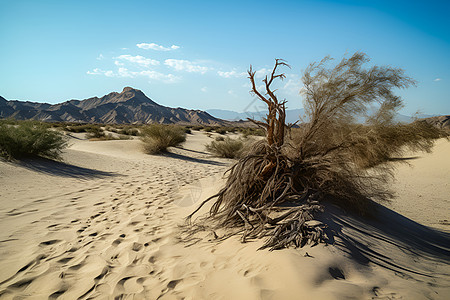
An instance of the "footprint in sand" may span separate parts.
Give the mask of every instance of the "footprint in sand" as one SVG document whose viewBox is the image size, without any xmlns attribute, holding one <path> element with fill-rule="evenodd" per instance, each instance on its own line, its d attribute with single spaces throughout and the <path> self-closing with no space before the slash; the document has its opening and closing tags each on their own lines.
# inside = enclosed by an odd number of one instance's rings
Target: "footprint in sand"
<svg viewBox="0 0 450 300">
<path fill-rule="evenodd" d="M 58 298 L 67 291 L 67 287 L 66 289 L 65 287 L 51 294 L 48 299 L 56 299 Z"/>
<path fill-rule="evenodd" d="M 61 240 L 54 239 L 56 240 L 51 240 L 45 241 L 40 243 L 39 246 L 43 247 L 55 244 L 56 243 L 61 242 Z"/>
<path fill-rule="evenodd" d="M 15 283 L 8 286 L 8 289 L 21 290 L 25 289 L 26 288 L 32 283 L 35 278 L 26 278 L 28 279 L 23 279 L 18 281 Z"/>
<path fill-rule="evenodd" d="M 143 246 L 141 243 L 138 243 L 134 242 L 132 248 L 133 251 L 137 252 L 141 250 Z"/>
<path fill-rule="evenodd" d="M 58 263 L 65 264 L 74 258 L 75 257 L 65 257 L 67 258 L 63 258 L 57 261 Z"/>
</svg>

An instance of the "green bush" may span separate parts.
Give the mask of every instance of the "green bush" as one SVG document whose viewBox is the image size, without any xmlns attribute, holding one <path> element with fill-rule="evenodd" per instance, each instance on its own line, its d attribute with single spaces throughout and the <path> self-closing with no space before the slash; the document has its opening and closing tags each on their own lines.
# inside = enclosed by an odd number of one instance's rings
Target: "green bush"
<svg viewBox="0 0 450 300">
<path fill-rule="evenodd" d="M 78 133 L 83 132 L 87 132 L 100 129 L 100 125 L 94 124 L 84 124 L 82 125 L 72 125 L 66 126 L 65 130 L 71 132 Z"/>
<path fill-rule="evenodd" d="M 225 126 L 227 127 L 223 127 L 221 128 L 227 131 L 227 132 L 234 133 L 238 130 L 238 127 L 231 127 Z"/>
<path fill-rule="evenodd" d="M 142 129 L 141 138 L 144 144 L 144 151 L 149 154 L 157 154 L 162 152 L 166 152 L 168 147 L 178 146 L 186 140 L 186 134 L 184 128 L 178 126 L 172 125 L 166 125 L 157 124 L 153 125 L 150 125 Z"/>
<path fill-rule="evenodd" d="M 227 130 L 223 128 L 219 128 L 221 127 L 215 129 L 215 131 L 216 133 L 221 134 L 226 134 L 227 132 Z"/>
<path fill-rule="evenodd" d="M 140 133 L 138 129 L 134 127 L 130 126 L 127 126 L 117 132 L 125 135 L 136 136 L 140 135 Z"/>
<path fill-rule="evenodd" d="M 0 119 L 0 125 L 15 125 L 19 124 L 20 121 L 10 118 L 5 118 L 7 119 Z"/>
<path fill-rule="evenodd" d="M 54 159 L 60 159 L 61 151 L 67 146 L 67 142 L 64 136 L 60 132 L 49 130 L 48 126 L 42 123 L 33 121 L 25 121 L 19 123 L 16 125 L 0 124 L 0 155 L 8 160 L 39 156 Z"/>
<path fill-rule="evenodd" d="M 97 127 L 93 127 L 91 128 L 87 128 L 86 131 L 87 132 L 86 137 L 88 139 L 102 139 L 106 137 L 105 133 L 104 132 L 101 128 Z"/>
<path fill-rule="evenodd" d="M 241 154 L 244 146 L 244 143 L 240 140 L 236 139 L 232 139 L 228 137 L 227 137 L 222 141 L 216 140 L 205 146 L 207 151 L 208 151 L 219 157 L 229 158 L 233 158 L 240 157 Z"/>
<path fill-rule="evenodd" d="M 194 126 L 192 126 L 191 129 L 196 131 L 200 131 L 200 130 L 204 129 L 204 126 L 198 125 Z"/>
<path fill-rule="evenodd" d="M 241 132 L 242 133 L 244 137 L 253 136 L 265 136 L 265 132 L 264 130 L 260 128 L 247 127 L 245 128 L 239 128 L 239 132 Z"/>
</svg>

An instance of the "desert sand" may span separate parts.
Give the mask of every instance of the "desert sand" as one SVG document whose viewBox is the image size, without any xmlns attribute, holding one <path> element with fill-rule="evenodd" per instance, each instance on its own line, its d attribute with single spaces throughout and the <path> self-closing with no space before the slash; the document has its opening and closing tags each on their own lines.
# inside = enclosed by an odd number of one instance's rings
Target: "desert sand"
<svg viewBox="0 0 450 300">
<path fill-rule="evenodd" d="M 194 132 L 182 148 L 174 148 L 170 154 L 153 156 L 142 153 L 139 140 L 107 141 L 86 141 L 81 134 L 71 138 L 71 145 L 63 154 L 64 161 L 28 160 L 18 163 L 0 162 L 0 299 L 7 299 L 169 299 L 450 299 L 450 227 L 446 220 L 450 220 L 450 143 L 444 140 L 438 141 L 432 154 L 411 153 L 408 164 L 399 165 L 393 187 L 398 193 L 397 200 L 378 206 L 375 219 L 366 220 L 344 212 L 331 204 L 326 204 L 326 211 L 319 218 L 328 224 L 329 243 L 270 252 L 266 250 L 257 251 L 263 241 L 253 241 L 242 244 L 237 236 L 218 242 L 211 232 L 200 233 L 201 240 L 181 240 L 184 217 L 209 195 L 218 191 L 224 181 L 223 174 L 233 160 L 215 158 L 204 152 L 204 146 L 210 139 L 204 133 Z"/>
</svg>

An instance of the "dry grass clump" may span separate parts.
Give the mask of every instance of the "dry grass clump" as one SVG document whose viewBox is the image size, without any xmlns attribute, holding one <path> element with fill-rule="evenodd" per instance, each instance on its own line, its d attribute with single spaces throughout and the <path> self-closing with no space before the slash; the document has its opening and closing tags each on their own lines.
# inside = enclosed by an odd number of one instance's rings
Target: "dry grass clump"
<svg viewBox="0 0 450 300">
<path fill-rule="evenodd" d="M 264 129 L 260 128 L 248 127 L 244 128 L 239 128 L 238 130 L 244 137 L 255 136 L 265 136 L 265 132 Z"/>
<path fill-rule="evenodd" d="M 119 130 L 118 131 L 117 133 L 130 136 L 139 136 L 140 134 L 140 132 L 138 128 L 131 126 L 125 126 L 125 127 Z"/>
<path fill-rule="evenodd" d="M 244 146 L 243 140 L 239 139 L 232 139 L 229 137 L 224 138 L 215 140 L 205 146 L 206 150 L 210 152 L 219 157 L 228 158 L 235 158 L 240 157 Z"/>
<path fill-rule="evenodd" d="M 219 134 L 222 134 L 223 135 L 227 133 L 227 130 L 224 128 L 219 127 L 213 130 L 215 131 L 215 132 Z"/>
<path fill-rule="evenodd" d="M 168 147 L 177 146 L 186 141 L 186 133 L 184 128 L 179 126 L 171 125 L 154 124 L 146 127 L 142 128 L 141 139 L 144 144 L 144 151 L 149 154 L 158 154 L 167 151 Z"/>
<path fill-rule="evenodd" d="M 288 66 L 283 60 L 277 60 L 271 73 L 262 80 L 266 91 L 260 93 L 255 82 L 255 73 L 250 66 L 249 74 L 253 94 L 267 105 L 268 113 L 263 122 L 250 120 L 265 130 L 265 139 L 258 142 L 229 170 L 226 185 L 217 194 L 207 199 L 189 216 L 188 221 L 207 202 L 215 199 L 208 218 L 216 228 L 236 228 L 243 233 L 242 240 L 265 237 L 266 241 L 262 248 L 278 249 L 292 245 L 301 246 L 309 242 L 314 244 L 326 239 L 322 229 L 325 225 L 314 219 L 316 213 L 323 210 L 322 201 L 331 200 L 345 208 L 352 209 L 363 215 L 370 212 L 370 199 L 389 200 L 393 194 L 385 187 L 392 174 L 393 162 L 404 153 L 405 149 L 430 151 L 435 138 L 440 136 L 439 131 L 423 122 L 406 125 L 395 123 L 393 119 L 396 111 L 402 106 L 402 100 L 391 92 L 395 88 L 404 88 L 415 83 L 401 69 L 375 66 L 368 68 L 362 66 L 369 61 L 364 53 L 356 53 L 333 66 L 328 58 L 310 65 L 303 74 L 305 119 L 299 129 L 291 129 L 285 122 L 285 101 L 279 101 L 271 86 L 274 80 L 284 78 L 284 73 L 277 73 L 277 67 Z M 369 114 L 370 108 L 377 106 L 376 114 Z M 357 124 L 361 117 L 366 120 L 366 124 Z"/>
<path fill-rule="evenodd" d="M 79 133 L 83 132 L 87 132 L 95 130 L 99 130 L 101 127 L 101 125 L 97 124 L 76 124 L 74 125 L 68 125 L 64 127 L 64 130 L 70 132 Z"/>
<path fill-rule="evenodd" d="M 200 131 L 200 130 L 204 129 L 204 126 L 200 125 L 194 125 L 196 126 L 192 126 L 191 129 L 196 131 Z"/>
<path fill-rule="evenodd" d="M 67 146 L 67 142 L 64 136 L 59 132 L 50 130 L 46 124 L 34 121 L 23 121 L 15 123 L 18 125 L 5 124 L 6 122 L 0 124 L 0 155 L 8 160 L 39 156 L 54 159 L 60 159 L 60 155 L 63 149 Z"/>
</svg>

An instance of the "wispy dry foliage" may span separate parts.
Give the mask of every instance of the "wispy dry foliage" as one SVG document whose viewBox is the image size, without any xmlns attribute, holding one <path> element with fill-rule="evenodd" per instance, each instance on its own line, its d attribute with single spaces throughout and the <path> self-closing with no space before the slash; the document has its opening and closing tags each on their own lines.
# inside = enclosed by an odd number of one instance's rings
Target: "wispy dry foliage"
<svg viewBox="0 0 450 300">
<path fill-rule="evenodd" d="M 279 67 L 288 66 L 283 60 L 277 60 L 271 73 L 263 80 L 265 92 L 258 91 L 255 81 L 255 73 L 250 66 L 249 75 L 253 93 L 267 105 L 269 113 L 263 122 L 251 120 L 265 129 L 266 139 L 255 144 L 250 152 L 242 158 L 230 169 L 225 187 L 217 194 L 204 201 L 199 208 L 205 203 L 214 199 L 209 218 L 218 227 L 236 227 L 243 230 L 243 239 L 268 237 L 262 248 L 279 249 L 293 244 L 298 247 L 308 242 L 317 243 L 324 239 L 323 224 L 313 219 L 316 212 L 323 210 L 322 201 L 330 200 L 346 208 L 353 209 L 362 214 L 368 213 L 369 199 L 386 200 L 393 196 L 386 188 L 394 160 L 399 157 L 408 149 L 429 151 L 433 144 L 433 139 L 439 137 L 439 132 L 422 121 L 407 125 L 394 123 L 394 114 L 402 105 L 402 100 L 392 92 L 396 88 L 405 88 L 415 83 L 412 79 L 404 75 L 403 69 L 376 66 L 365 68 L 368 58 L 364 53 L 356 53 L 349 58 L 345 58 L 333 66 L 329 57 L 310 65 L 305 71 L 302 79 L 304 84 L 304 103 L 306 118 L 299 128 L 291 129 L 285 123 L 285 101 L 279 101 L 271 86 L 274 80 L 283 79 L 285 74 L 277 72 Z M 189 219 L 195 214 L 197 210 L 187 218 Z"/>
<path fill-rule="evenodd" d="M 152 124 L 142 128 L 141 139 L 144 145 L 144 151 L 149 154 L 158 154 L 166 151 L 170 147 L 178 146 L 186 140 L 186 135 L 184 127 L 173 125 Z"/>
<path fill-rule="evenodd" d="M 217 139 L 213 141 L 205 146 L 206 150 L 210 152 L 219 157 L 230 158 L 236 158 L 240 156 L 244 147 L 244 142 L 240 139 L 233 139 L 229 137 L 224 137 L 226 138 Z"/>
</svg>

